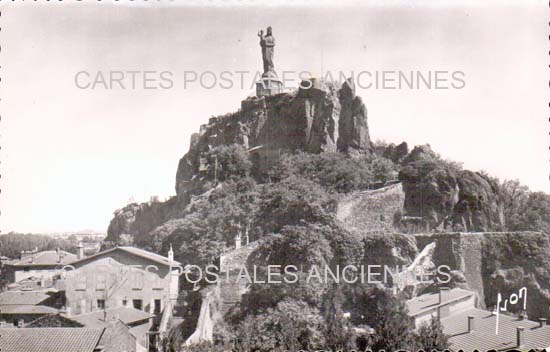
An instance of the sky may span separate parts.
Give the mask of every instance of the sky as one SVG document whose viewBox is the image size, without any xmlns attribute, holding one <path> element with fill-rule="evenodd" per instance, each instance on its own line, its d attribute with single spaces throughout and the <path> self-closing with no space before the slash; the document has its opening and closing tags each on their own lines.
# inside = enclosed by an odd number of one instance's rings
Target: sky
<svg viewBox="0 0 550 352">
<path fill-rule="evenodd" d="M 276 71 L 307 71 L 317 75 L 327 72 L 434 71 L 464 72 L 464 89 L 356 89 L 367 106 L 371 139 L 398 143 L 405 141 L 411 146 L 428 143 L 444 157 L 463 162 L 466 169 L 484 170 L 501 179 L 518 179 L 535 191 L 550 192 L 548 146 L 548 6 L 546 1 L 389 1 L 337 2 L 287 1 L 280 5 L 243 1 L 206 1 L 180 2 L 85 1 L 81 2 L 17 2 L 0 4 L 0 115 L 0 188 L 0 230 L 37 233 L 91 229 L 105 232 L 114 211 L 132 200 L 147 201 L 152 194 L 164 198 L 175 194 L 174 184 L 178 160 L 188 151 L 190 136 L 212 116 L 237 110 L 242 99 L 253 93 L 249 86 L 224 89 L 218 86 L 211 89 L 185 80 L 187 72 L 261 71 L 261 57 L 257 31 L 271 25 L 276 39 L 275 64 Z M 81 72 L 94 76 L 122 70 L 124 90 L 116 83 L 111 90 L 97 84 L 94 89 L 77 87 L 91 83 Z M 145 89 L 139 76 L 135 90 L 129 86 L 129 71 L 152 71 L 154 89 Z M 158 88 L 159 72 L 170 72 L 171 88 Z"/>
</svg>

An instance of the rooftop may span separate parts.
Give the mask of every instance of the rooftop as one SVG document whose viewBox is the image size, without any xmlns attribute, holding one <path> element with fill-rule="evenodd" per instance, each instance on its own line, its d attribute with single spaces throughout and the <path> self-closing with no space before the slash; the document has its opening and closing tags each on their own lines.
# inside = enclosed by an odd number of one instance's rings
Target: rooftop
<svg viewBox="0 0 550 352">
<path fill-rule="evenodd" d="M 110 321 L 116 318 L 118 319 L 127 325 L 154 317 L 154 315 L 148 313 L 134 308 L 126 307 L 118 307 L 116 308 L 106 309 L 106 319 L 103 310 L 71 316 L 69 318 L 82 324 L 88 327 L 102 327 Z"/>
<path fill-rule="evenodd" d="M 5 263 L 6 265 L 17 266 L 41 266 L 46 265 L 55 266 L 69 264 L 77 259 L 76 255 L 62 250 L 58 251 L 54 250 L 44 251 L 29 255 L 21 259 L 16 259 L 9 261 Z"/>
<path fill-rule="evenodd" d="M 73 262 L 70 264 L 80 263 L 92 259 L 108 253 L 119 250 L 141 257 L 145 258 L 162 265 L 169 266 L 180 266 L 180 263 L 176 261 L 171 261 L 166 257 L 144 250 L 134 247 L 122 246 L 111 248 L 106 250 Z"/>
<path fill-rule="evenodd" d="M 98 344 L 103 333 L 104 329 L 76 328 L 0 328 L 0 351 L 6 352 L 93 352 Z"/>
<path fill-rule="evenodd" d="M 490 312 L 475 308 L 472 308 L 459 314 L 455 314 L 441 320 L 445 334 L 449 335 L 452 350 L 460 349 L 469 352 L 475 350 L 483 351 L 494 350 L 507 350 L 518 347 L 516 341 L 517 327 L 524 327 L 521 350 L 545 348 L 550 347 L 550 325 L 545 325 L 541 326 L 536 322 L 502 314 L 499 315 L 499 332 L 496 336 L 496 315 Z M 473 331 L 468 332 L 468 316 L 473 316 Z"/>
<path fill-rule="evenodd" d="M 441 291 L 441 302 L 439 302 L 439 292 L 431 294 L 427 294 L 416 297 L 406 302 L 409 311 L 409 315 L 413 317 L 425 312 L 433 310 L 439 306 L 443 306 L 470 296 L 474 295 L 473 292 L 458 288 L 456 288 L 449 290 Z"/>
<path fill-rule="evenodd" d="M 47 291 L 7 291 L 0 293 L 0 305 L 37 305 L 51 297 Z"/>
<path fill-rule="evenodd" d="M 20 305 L 0 305 L 0 315 L 5 314 L 50 314 L 57 313 L 59 310 L 55 308 L 47 306 L 39 305 L 25 304 Z"/>
</svg>

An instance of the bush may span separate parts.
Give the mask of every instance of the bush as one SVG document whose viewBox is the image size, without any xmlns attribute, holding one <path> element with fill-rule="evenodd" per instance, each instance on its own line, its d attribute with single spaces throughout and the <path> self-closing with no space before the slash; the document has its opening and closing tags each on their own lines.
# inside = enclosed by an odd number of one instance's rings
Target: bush
<svg viewBox="0 0 550 352">
<path fill-rule="evenodd" d="M 218 181 L 223 181 L 235 177 L 239 178 L 246 177 L 249 175 L 252 168 L 252 163 L 246 150 L 243 146 L 236 144 L 229 145 L 223 145 L 215 147 L 206 154 L 208 175 L 210 179 L 215 179 Z"/>
<path fill-rule="evenodd" d="M 415 350 L 422 350 L 427 352 L 438 351 L 443 351 L 449 349 L 450 345 L 448 340 L 448 336 L 444 334 L 441 325 L 436 318 L 432 318 L 429 323 L 426 322 L 421 325 L 416 332 L 414 337 L 415 345 Z"/>
<path fill-rule="evenodd" d="M 283 155 L 278 165 L 271 170 L 270 174 L 272 179 L 277 179 L 281 180 L 295 176 L 307 179 L 320 185 L 326 190 L 330 192 L 346 193 L 356 190 L 367 189 L 371 183 L 392 179 L 397 176 L 397 169 L 391 160 L 377 156 L 370 156 L 350 157 L 341 153 L 333 153 L 311 154 L 299 152 L 298 153 Z"/>
</svg>

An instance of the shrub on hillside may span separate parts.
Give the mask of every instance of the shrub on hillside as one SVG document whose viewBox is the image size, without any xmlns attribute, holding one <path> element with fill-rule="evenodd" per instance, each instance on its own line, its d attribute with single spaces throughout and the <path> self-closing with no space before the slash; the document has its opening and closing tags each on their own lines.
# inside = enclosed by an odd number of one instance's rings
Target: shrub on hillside
<svg viewBox="0 0 550 352">
<path fill-rule="evenodd" d="M 208 171 L 209 178 L 219 181 L 227 180 L 234 177 L 239 178 L 246 177 L 249 175 L 252 168 L 252 163 L 246 150 L 242 145 L 236 144 L 231 144 L 229 145 L 222 145 L 212 148 L 206 155 L 207 163 L 206 167 Z"/>
<path fill-rule="evenodd" d="M 374 182 L 385 181 L 390 179 L 394 179 L 397 175 L 397 167 L 388 159 L 377 156 L 370 156 L 350 157 L 342 153 L 329 153 L 313 154 L 298 152 L 299 153 L 283 155 L 279 163 L 270 172 L 271 178 L 277 180 L 282 180 L 289 177 L 296 176 L 307 179 L 318 184 L 328 191 L 333 192 L 346 193 L 355 190 L 366 189 Z"/>
</svg>

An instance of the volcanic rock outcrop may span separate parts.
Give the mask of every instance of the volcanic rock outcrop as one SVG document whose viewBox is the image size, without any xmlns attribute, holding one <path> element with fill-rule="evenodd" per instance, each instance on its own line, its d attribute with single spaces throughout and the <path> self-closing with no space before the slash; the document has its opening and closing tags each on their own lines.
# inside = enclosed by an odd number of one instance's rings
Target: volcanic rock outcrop
<svg viewBox="0 0 550 352">
<path fill-rule="evenodd" d="M 133 235 L 133 243 L 138 244 L 147 243 L 148 239 L 146 237 L 153 229 L 171 219 L 177 217 L 182 212 L 179 210 L 185 206 L 178 201 L 177 197 L 173 197 L 168 200 L 163 202 L 132 203 L 122 208 L 115 211 L 114 216 L 109 225 L 107 241 L 112 241 L 118 244 L 120 235 L 125 234 Z"/>
<path fill-rule="evenodd" d="M 457 170 L 445 163 L 431 150 L 429 145 L 415 147 L 404 159 L 404 164 L 399 174 L 399 179 L 402 183 L 405 194 L 404 210 L 400 221 L 402 230 L 406 232 L 427 232 L 435 230 L 477 231 L 501 231 L 504 227 L 503 212 L 498 184 L 487 176 L 481 173 L 464 170 Z"/>
<path fill-rule="evenodd" d="M 116 240 L 117 236 L 124 233 L 142 237 L 150 233 L 154 228 L 171 219 L 179 216 L 194 194 L 204 191 L 201 187 L 203 177 L 204 155 L 215 146 L 238 144 L 250 151 L 255 176 L 261 178 L 274 164 L 283 153 L 300 150 L 311 153 L 332 152 L 343 152 L 352 155 L 373 153 L 367 120 L 367 110 L 361 98 L 355 95 L 354 81 L 347 80 L 341 86 L 312 79 L 302 83 L 300 89 L 287 93 L 261 97 L 250 97 L 242 101 L 240 111 L 210 118 L 209 123 L 201 126 L 200 132 L 192 135 L 189 151 L 179 160 L 176 176 L 176 198 L 165 203 L 145 204 L 132 204 L 116 211 L 108 230 L 108 240 Z"/>
<path fill-rule="evenodd" d="M 360 97 L 356 96 L 352 80 L 345 81 L 339 89 L 333 84 L 315 80 L 301 86 L 310 88 L 300 88 L 294 92 L 262 97 L 250 97 L 242 102 L 240 111 L 223 116 L 211 118 L 209 124 L 201 126 L 201 132 L 193 136 L 189 151 L 179 162 L 176 178 L 176 191 L 179 197 L 189 190 L 195 177 L 200 174 L 201 156 L 212 148 L 220 145 L 240 144 L 249 149 L 255 148 L 251 155 L 257 175 L 265 174 L 281 154 L 298 150 L 314 153 L 326 152 L 372 153 L 373 149 L 369 134 L 367 119 L 367 110 Z"/>
</svg>

